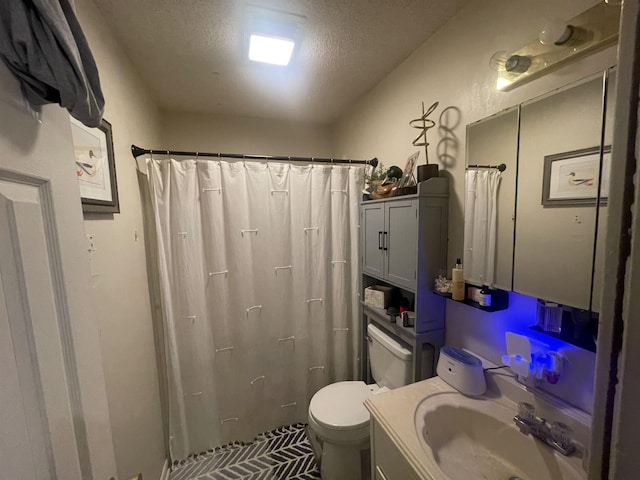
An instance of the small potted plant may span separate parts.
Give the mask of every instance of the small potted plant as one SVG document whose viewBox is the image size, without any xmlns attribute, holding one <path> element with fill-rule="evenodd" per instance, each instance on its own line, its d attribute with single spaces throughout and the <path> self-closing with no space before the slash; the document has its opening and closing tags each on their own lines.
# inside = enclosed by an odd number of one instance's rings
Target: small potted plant
<svg viewBox="0 0 640 480">
<path fill-rule="evenodd" d="M 364 199 L 377 199 L 386 198 L 392 196 L 396 193 L 396 188 L 398 180 L 402 178 L 403 172 L 398 166 L 392 166 L 385 170 L 383 165 L 379 165 L 379 167 L 371 172 L 371 174 L 365 177 L 367 184 L 366 190 L 364 191 L 369 198 Z"/>
<path fill-rule="evenodd" d="M 375 168 L 371 169 L 368 168 L 365 172 L 365 185 L 362 191 L 363 195 L 363 200 L 367 200 L 371 199 L 370 195 L 375 189 L 378 184 L 386 178 L 386 170 L 383 164 L 380 162 Z"/>
</svg>

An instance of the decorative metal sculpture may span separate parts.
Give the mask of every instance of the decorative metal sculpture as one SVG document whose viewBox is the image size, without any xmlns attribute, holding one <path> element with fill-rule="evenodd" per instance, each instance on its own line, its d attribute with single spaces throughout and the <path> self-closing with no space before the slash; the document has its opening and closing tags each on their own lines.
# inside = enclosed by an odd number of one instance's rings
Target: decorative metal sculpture
<svg viewBox="0 0 640 480">
<path fill-rule="evenodd" d="M 434 102 L 425 113 L 424 102 L 422 102 L 422 117 L 412 120 L 408 124 L 413 128 L 419 129 L 422 131 L 412 142 L 414 146 L 425 146 L 425 160 L 427 165 L 429 164 L 428 151 L 427 130 L 434 127 L 437 124 L 432 120 L 427 118 L 438 106 L 440 102 Z"/>
</svg>

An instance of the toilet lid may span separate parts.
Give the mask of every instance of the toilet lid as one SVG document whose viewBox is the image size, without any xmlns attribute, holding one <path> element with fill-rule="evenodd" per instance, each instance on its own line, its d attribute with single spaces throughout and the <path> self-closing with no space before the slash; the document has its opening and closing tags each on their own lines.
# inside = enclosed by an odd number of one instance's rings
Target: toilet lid
<svg viewBox="0 0 640 480">
<path fill-rule="evenodd" d="M 373 394 L 363 381 L 345 381 L 328 385 L 317 392 L 311 399 L 309 410 L 315 420 L 326 428 L 343 430 L 359 428 L 367 425 L 370 417 L 368 410 L 364 406 L 364 401 Z"/>
</svg>

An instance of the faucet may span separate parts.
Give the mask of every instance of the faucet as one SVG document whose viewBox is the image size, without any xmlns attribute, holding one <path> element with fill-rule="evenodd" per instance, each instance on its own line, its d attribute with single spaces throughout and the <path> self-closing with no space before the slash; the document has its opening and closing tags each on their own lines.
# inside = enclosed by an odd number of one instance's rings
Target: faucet
<svg viewBox="0 0 640 480">
<path fill-rule="evenodd" d="M 513 419 L 520 432 L 526 435 L 531 435 L 541 440 L 565 456 L 571 455 L 575 450 L 575 445 L 571 437 L 572 431 L 568 426 L 560 422 L 552 422 L 549 425 L 544 418 L 537 417 L 535 407 L 525 402 L 519 402 L 518 407 L 518 413 Z"/>
</svg>

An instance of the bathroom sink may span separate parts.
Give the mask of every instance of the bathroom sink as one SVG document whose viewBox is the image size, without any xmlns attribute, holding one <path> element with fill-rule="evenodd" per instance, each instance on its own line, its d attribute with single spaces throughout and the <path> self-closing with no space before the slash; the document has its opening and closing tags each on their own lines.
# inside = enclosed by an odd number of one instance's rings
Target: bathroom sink
<svg viewBox="0 0 640 480">
<path fill-rule="evenodd" d="M 582 480 L 586 477 L 581 468 L 581 458 L 563 456 L 539 441 L 520 432 L 512 420 L 517 410 L 516 404 L 505 398 L 491 399 L 482 397 L 474 398 L 451 392 L 438 392 L 423 399 L 416 409 L 415 416 L 416 432 L 422 447 L 426 454 L 431 457 L 441 472 L 433 472 L 434 476 L 458 480 L 486 479 L 499 480 L 521 479 L 526 480 Z"/>
</svg>

